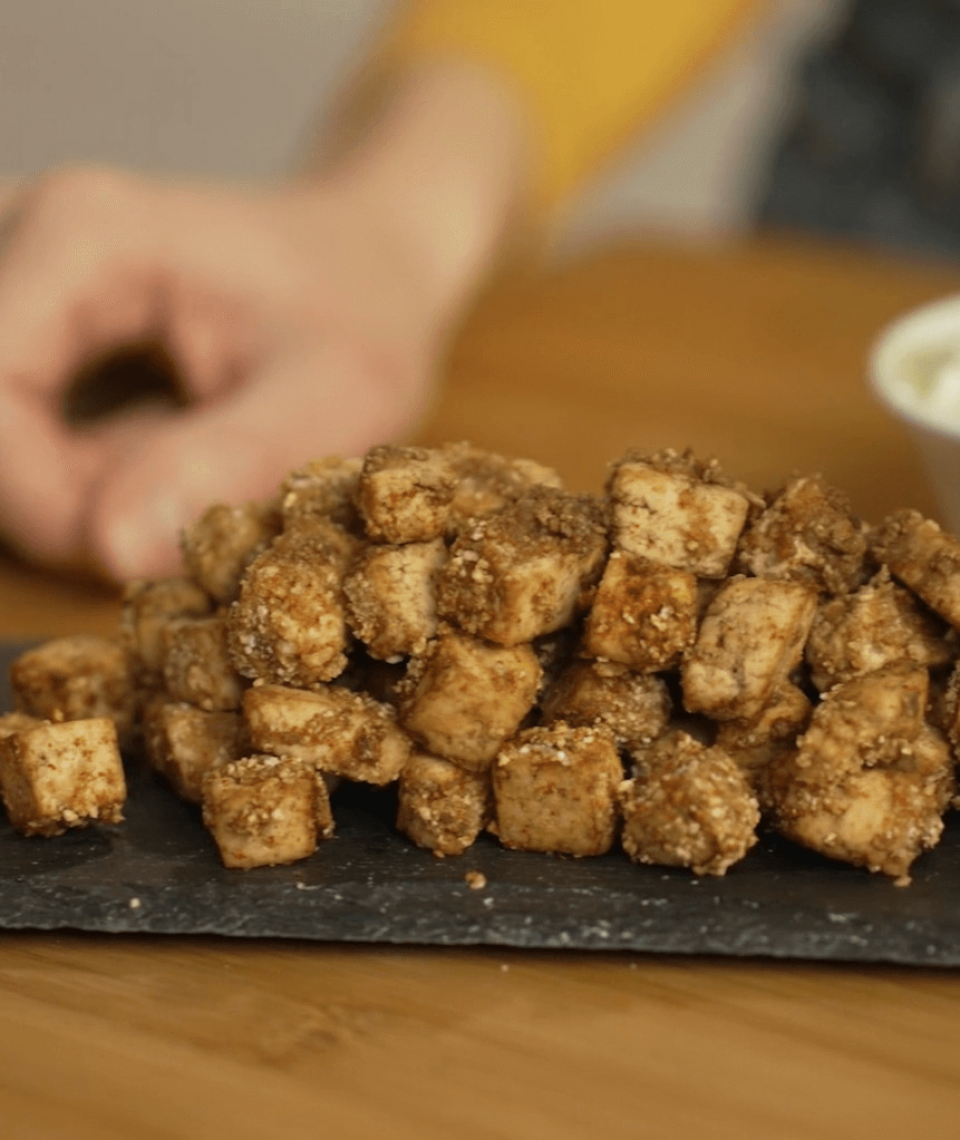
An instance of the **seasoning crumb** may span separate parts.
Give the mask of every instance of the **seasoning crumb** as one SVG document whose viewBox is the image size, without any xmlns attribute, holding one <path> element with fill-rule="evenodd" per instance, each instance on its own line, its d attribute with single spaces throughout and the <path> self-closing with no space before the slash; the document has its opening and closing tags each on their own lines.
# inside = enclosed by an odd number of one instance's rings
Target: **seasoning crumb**
<svg viewBox="0 0 960 1140">
<path fill-rule="evenodd" d="M 134 910 L 140 909 L 142 904 L 139 897 L 132 897 L 128 903 L 129 909 Z"/>
<path fill-rule="evenodd" d="M 483 890 L 487 885 L 487 880 L 485 875 L 481 871 L 471 870 L 464 875 L 464 879 L 468 886 L 472 890 Z"/>
</svg>

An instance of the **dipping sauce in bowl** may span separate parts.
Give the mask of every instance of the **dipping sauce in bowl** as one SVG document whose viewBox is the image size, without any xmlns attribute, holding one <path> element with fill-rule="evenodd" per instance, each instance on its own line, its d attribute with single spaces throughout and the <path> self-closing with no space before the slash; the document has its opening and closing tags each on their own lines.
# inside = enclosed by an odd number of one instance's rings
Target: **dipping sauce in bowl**
<svg viewBox="0 0 960 1140">
<path fill-rule="evenodd" d="M 905 424 L 922 459 L 938 502 L 944 526 L 955 534 L 960 534 L 960 295 L 955 295 L 913 311 L 898 319 L 881 334 L 871 353 L 869 371 L 873 390 L 881 400 Z"/>
</svg>

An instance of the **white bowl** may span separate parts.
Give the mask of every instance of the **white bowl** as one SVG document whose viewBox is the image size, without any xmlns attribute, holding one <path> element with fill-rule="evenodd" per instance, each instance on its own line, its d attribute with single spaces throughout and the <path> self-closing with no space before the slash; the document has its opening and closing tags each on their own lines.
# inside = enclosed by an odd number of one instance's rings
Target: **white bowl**
<svg viewBox="0 0 960 1140">
<path fill-rule="evenodd" d="M 946 528 L 960 535 L 960 385 L 957 389 L 955 407 L 945 396 L 937 379 L 955 363 L 960 381 L 960 295 L 954 295 L 905 314 L 886 329 L 875 343 L 870 357 L 869 370 L 872 387 L 879 398 L 907 427 L 929 476 Z"/>
</svg>

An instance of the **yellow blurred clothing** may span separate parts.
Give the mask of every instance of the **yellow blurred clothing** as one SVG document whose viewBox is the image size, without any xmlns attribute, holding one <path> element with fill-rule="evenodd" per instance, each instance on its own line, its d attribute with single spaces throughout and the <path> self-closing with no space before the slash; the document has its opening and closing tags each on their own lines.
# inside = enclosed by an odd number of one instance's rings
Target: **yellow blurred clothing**
<svg viewBox="0 0 960 1140">
<path fill-rule="evenodd" d="M 383 52 L 388 64 L 455 57 L 469 59 L 498 71 L 519 94 L 536 132 L 534 194 L 537 205 L 546 210 L 560 201 L 683 88 L 710 57 L 737 32 L 747 14 L 759 5 L 757 0 L 455 0 L 415 0 L 402 10 Z"/>
</svg>

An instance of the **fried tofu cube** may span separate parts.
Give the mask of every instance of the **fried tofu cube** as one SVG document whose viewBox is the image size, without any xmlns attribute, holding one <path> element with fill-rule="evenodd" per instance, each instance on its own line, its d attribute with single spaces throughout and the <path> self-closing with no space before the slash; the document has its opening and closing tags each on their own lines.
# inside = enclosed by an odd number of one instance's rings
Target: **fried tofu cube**
<svg viewBox="0 0 960 1140">
<path fill-rule="evenodd" d="M 491 515 L 522 498 L 533 486 L 542 485 L 563 490 L 563 482 L 557 472 L 532 460 L 507 458 L 465 442 L 444 445 L 440 450 L 450 465 L 456 480 L 456 488 L 448 513 L 448 530 L 456 533 L 475 519 Z"/>
<path fill-rule="evenodd" d="M 894 577 L 911 589 L 933 610 L 956 629 L 960 629 L 960 539 L 943 532 L 937 523 L 914 510 L 901 510 L 893 513 L 869 533 L 869 548 L 876 560 L 887 567 Z"/>
<path fill-rule="evenodd" d="M 446 546 L 441 538 L 427 543 L 411 543 L 403 545 L 371 544 L 360 553 L 344 582 L 347 616 L 353 633 L 364 645 L 370 656 L 384 661 L 423 653 L 428 642 L 437 632 L 436 595 L 438 577 L 447 557 Z"/>
<path fill-rule="evenodd" d="M 308 857 L 316 851 L 319 839 L 333 836 L 334 825 L 325 784 L 314 770 L 298 761 L 266 755 L 252 755 L 210 770 L 203 779 L 202 820 L 213 837 L 225 867 L 248 869 L 260 866 L 286 865 Z"/>
<path fill-rule="evenodd" d="M 167 692 L 173 700 L 190 703 L 205 711 L 223 711 L 240 708 L 243 686 L 241 678 L 234 668 L 228 652 L 226 615 L 222 612 L 209 617 L 177 619 L 169 623 L 165 631 L 164 681 Z"/>
<path fill-rule="evenodd" d="M 496 821 L 492 829 L 507 848 L 572 855 L 579 857 L 605 854 L 613 845 L 618 825 L 617 790 L 624 774 L 613 738 L 603 728 L 577 727 L 561 723 L 522 730 L 500 750 L 492 769 Z"/>
<path fill-rule="evenodd" d="M 195 521 L 184 528 L 181 537 L 184 570 L 221 606 L 236 599 L 244 571 L 251 561 L 269 545 L 280 531 L 281 520 L 279 512 L 274 505 L 249 502 L 236 506 L 217 504 L 211 506 Z"/>
<path fill-rule="evenodd" d="M 696 637 L 699 605 L 697 578 L 689 572 L 652 562 L 647 559 L 614 551 L 608 560 L 585 622 L 582 649 L 586 655 L 623 664 L 640 671 L 664 671 L 677 665 L 682 655 Z"/>
<path fill-rule="evenodd" d="M 721 578 L 726 575 L 751 507 L 750 498 L 739 490 L 716 482 L 705 481 L 677 465 L 661 463 L 654 457 L 648 460 L 629 458 L 615 465 L 608 483 L 608 492 L 611 500 L 614 545 L 625 552 L 706 578 Z"/>
<path fill-rule="evenodd" d="M 340 544 L 347 535 L 335 525 L 320 518 L 303 523 L 284 533 L 249 565 L 237 600 L 230 606 L 227 621 L 229 655 L 234 667 L 244 678 L 307 688 L 331 680 L 344 670 L 349 637 L 343 601 L 344 552 Z"/>
<path fill-rule="evenodd" d="M 861 673 L 870 672 L 892 661 L 905 660 L 932 667 L 945 665 L 956 655 L 945 628 L 929 611 L 921 607 L 911 592 L 892 581 L 884 568 L 866 585 L 854 593 L 827 600 L 819 605 L 804 652 L 814 683 L 821 692 Z"/>
<path fill-rule="evenodd" d="M 318 516 L 326 517 L 352 533 L 359 533 L 362 525 L 354 500 L 356 495 L 362 463 L 361 459 L 331 456 L 311 461 L 291 472 L 282 482 L 279 494 L 280 508 L 285 528 L 301 519 Z"/>
<path fill-rule="evenodd" d="M 828 594 L 843 594 L 857 588 L 863 582 L 866 547 L 866 528 L 852 513 L 847 498 L 817 475 L 792 478 L 774 498 L 766 510 L 744 531 L 737 554 L 738 568 L 755 576 L 802 582 Z"/>
<path fill-rule="evenodd" d="M 922 851 L 935 845 L 942 831 L 942 815 L 954 791 L 953 761 L 945 738 L 925 721 L 929 678 L 923 667 L 899 661 L 831 688 L 814 711 L 809 726 L 795 750 L 768 767 L 763 796 L 774 827 L 787 837 L 822 854 L 906 881 L 911 864 Z"/>
<path fill-rule="evenodd" d="M 663 732 L 669 719 L 671 703 L 666 684 L 660 677 L 635 672 L 622 665 L 614 663 L 575 661 L 546 690 L 541 702 L 544 720 L 547 724 L 560 720 L 575 726 L 602 726 L 609 730 L 620 748 L 640 747 L 649 743 Z"/>
<path fill-rule="evenodd" d="M 607 551 L 605 514 L 595 496 L 576 496 L 538 485 L 519 501 L 488 518 L 477 520 L 457 537 L 440 577 L 437 594 L 437 614 L 467 632 L 503 646 L 519 645 L 563 627 L 585 606 L 586 592 L 600 577 Z"/>
<path fill-rule="evenodd" d="M 627 855 L 633 862 L 689 868 L 698 874 L 722 875 L 745 855 L 756 842 L 760 813 L 757 800 L 743 772 L 721 748 L 705 746 L 683 731 L 672 731 L 636 757 L 636 774 L 620 786 L 619 796 L 623 819 L 622 844 Z"/>
<path fill-rule="evenodd" d="M 133 660 L 127 650 L 114 640 L 91 635 L 79 634 L 54 639 L 20 655 L 10 668 L 10 683 L 18 710 L 41 719 L 57 721 L 108 717 L 114 721 L 121 741 L 127 740 L 132 730 L 138 702 Z"/>
<path fill-rule="evenodd" d="M 410 741 L 397 725 L 394 710 L 363 693 L 355 693 L 339 686 L 328 686 L 308 691 L 273 685 L 261 685 L 249 689 L 244 695 L 244 716 L 254 747 L 284 757 L 292 757 L 310 764 L 322 772 L 376 785 L 384 785 L 397 779 L 410 753 Z"/>
<path fill-rule="evenodd" d="M 414 843 L 439 857 L 459 855 L 473 844 L 479 834 L 492 818 L 492 793 L 489 773 L 470 772 L 444 759 L 416 749 L 411 755 L 400 775 L 398 790 L 397 828 Z"/>
<path fill-rule="evenodd" d="M 762 772 L 769 764 L 796 746 L 797 737 L 808 724 L 812 708 L 811 702 L 802 690 L 790 682 L 786 682 L 776 689 L 770 703 L 754 718 L 721 721 L 718 726 L 715 742 L 745 773 L 755 788 L 759 786 Z"/>
<path fill-rule="evenodd" d="M 207 771 L 240 759 L 250 748 L 243 720 L 237 711 L 206 711 L 187 703 L 171 701 L 164 695 L 150 701 L 142 714 L 145 751 L 151 766 L 165 778 L 179 795 L 187 801 L 200 804 L 202 797 L 202 783 Z"/>
<path fill-rule="evenodd" d="M 719 720 L 754 718 L 770 701 L 772 695 L 798 665 L 815 612 L 817 595 L 811 587 L 794 582 L 736 576 L 725 583 L 707 607 L 694 647 L 686 655 L 681 669 L 684 704 L 689 712 L 700 712 Z"/>
<path fill-rule="evenodd" d="M 431 541 L 442 536 L 446 528 L 449 509 L 456 490 L 456 476 L 447 458 L 441 451 L 423 448 L 382 445 L 371 449 L 364 458 L 356 494 L 356 501 L 368 537 L 373 540 L 396 544 Z"/>
<path fill-rule="evenodd" d="M 124 591 L 120 623 L 120 642 L 134 657 L 140 683 L 146 686 L 155 686 L 161 683 L 165 648 L 165 627 L 172 620 L 184 617 L 199 617 L 208 615 L 214 609 L 211 599 L 201 587 L 187 578 L 171 577 L 152 581 L 140 580 L 129 583 Z"/>
<path fill-rule="evenodd" d="M 429 751 L 471 770 L 488 769 L 501 745 L 516 732 L 536 701 L 543 671 L 531 646 L 496 647 L 443 626 L 423 657 L 413 659 L 400 693 L 400 722 L 404 729 Z"/>
<path fill-rule="evenodd" d="M 43 719 L 19 712 L 0 713 L 0 738 L 35 727 L 40 724 L 44 723 Z"/>
<path fill-rule="evenodd" d="M 115 723 L 107 716 L 56 723 L 45 722 L 0 736 L 0 792 L 11 823 L 22 834 L 51 836 L 96 822 L 115 823 L 122 821 L 126 786 Z"/>
</svg>

